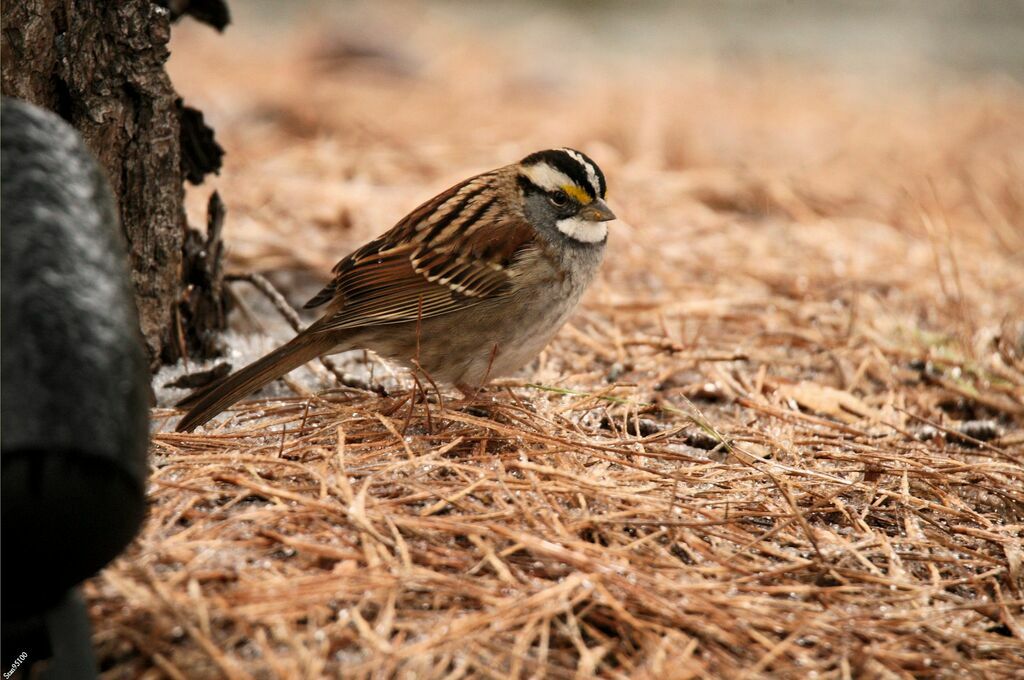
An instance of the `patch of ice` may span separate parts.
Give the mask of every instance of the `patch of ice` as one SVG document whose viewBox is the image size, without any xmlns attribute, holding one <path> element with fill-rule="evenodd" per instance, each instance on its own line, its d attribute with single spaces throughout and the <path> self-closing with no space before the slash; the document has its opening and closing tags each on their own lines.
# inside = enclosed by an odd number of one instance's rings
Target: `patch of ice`
<svg viewBox="0 0 1024 680">
<path fill-rule="evenodd" d="M 187 374 L 208 370 L 225 361 L 231 364 L 233 372 L 258 359 L 287 341 L 290 336 L 282 337 L 270 336 L 264 333 L 245 333 L 230 329 L 224 335 L 225 346 L 229 348 L 225 356 L 203 361 L 189 361 L 187 367 L 184 361 L 162 367 L 153 378 L 152 383 L 158 407 L 170 407 L 190 393 L 192 389 L 184 389 L 166 386 Z M 390 391 L 402 387 L 402 374 L 379 358 L 361 349 L 331 356 L 331 360 L 348 378 L 368 384 L 381 385 Z M 309 392 L 314 393 L 338 387 L 337 379 L 316 360 L 288 374 L 290 378 Z M 251 396 L 265 398 L 293 396 L 292 390 L 280 380 L 275 380 Z"/>
</svg>

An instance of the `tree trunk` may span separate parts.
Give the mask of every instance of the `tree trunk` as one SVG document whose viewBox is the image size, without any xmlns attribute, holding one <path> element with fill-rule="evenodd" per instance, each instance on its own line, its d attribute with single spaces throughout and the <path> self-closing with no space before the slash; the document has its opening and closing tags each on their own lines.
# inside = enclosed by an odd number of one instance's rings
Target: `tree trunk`
<svg viewBox="0 0 1024 680">
<path fill-rule="evenodd" d="M 220 280 L 210 282 L 206 290 L 195 282 L 195 264 L 183 261 L 188 227 L 183 206 L 185 177 L 198 184 L 204 173 L 219 168 L 220 150 L 198 112 L 183 106 L 165 70 L 172 11 L 146 0 L 95 1 L 83 0 L 23 0 L 4 4 L 2 19 L 2 90 L 5 95 L 18 97 L 57 112 L 77 129 L 106 172 L 120 209 L 120 221 L 126 238 L 140 324 L 153 370 L 163 361 L 173 361 L 185 354 L 208 355 L 217 348 L 211 339 L 224 323 L 223 301 L 219 297 Z M 205 263 L 199 268 L 220 275 L 218 266 Z"/>
</svg>

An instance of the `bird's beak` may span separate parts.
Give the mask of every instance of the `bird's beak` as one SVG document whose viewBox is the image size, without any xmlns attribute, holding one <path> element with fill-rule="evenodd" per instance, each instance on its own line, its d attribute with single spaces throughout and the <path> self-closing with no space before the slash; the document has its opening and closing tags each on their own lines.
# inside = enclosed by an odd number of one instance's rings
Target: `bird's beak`
<svg viewBox="0 0 1024 680">
<path fill-rule="evenodd" d="M 584 220 L 597 222 L 613 220 L 617 218 L 603 199 L 597 198 L 590 203 L 582 208 L 578 213 L 578 217 Z"/>
</svg>

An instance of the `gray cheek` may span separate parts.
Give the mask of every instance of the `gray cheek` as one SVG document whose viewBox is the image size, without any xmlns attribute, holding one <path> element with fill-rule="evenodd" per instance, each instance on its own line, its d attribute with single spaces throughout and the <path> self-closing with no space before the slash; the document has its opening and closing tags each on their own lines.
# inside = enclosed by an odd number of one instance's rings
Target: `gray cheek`
<svg viewBox="0 0 1024 680">
<path fill-rule="evenodd" d="M 534 227 L 543 232 L 552 232 L 556 231 L 555 224 L 559 216 L 549 202 L 543 195 L 532 193 L 526 196 L 524 211 L 527 218 Z"/>
</svg>

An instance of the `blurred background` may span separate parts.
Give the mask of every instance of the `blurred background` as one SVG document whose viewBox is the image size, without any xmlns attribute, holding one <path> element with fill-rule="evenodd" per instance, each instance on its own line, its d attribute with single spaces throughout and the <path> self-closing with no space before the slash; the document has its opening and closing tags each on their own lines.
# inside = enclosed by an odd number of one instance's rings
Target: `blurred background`
<svg viewBox="0 0 1024 680">
<path fill-rule="evenodd" d="M 608 0 L 576 0 L 492 2 L 461 0 L 374 3 L 315 0 L 281 3 L 264 0 L 245 0 L 231 4 L 239 23 L 300 20 L 311 16 L 344 24 L 377 6 L 378 18 L 399 26 L 415 19 L 438 21 L 506 36 L 511 34 L 534 49 L 558 48 L 549 42 L 556 38 L 565 51 L 588 50 L 614 58 L 625 56 L 679 56 L 703 58 L 808 60 L 836 67 L 859 69 L 881 67 L 886 71 L 930 65 L 972 72 L 1003 71 L 1019 77 L 1024 71 L 1024 3 L 1014 0 L 972 3 L 955 0 L 907 0 L 903 2 L 883 2 L 876 0 L 838 0 L 826 3 L 809 0 L 646 0 L 639 2 Z"/>
<path fill-rule="evenodd" d="M 233 21 L 223 36 L 193 21 L 174 26 L 169 69 L 179 93 L 206 113 L 227 153 L 221 176 L 190 192 L 191 222 L 201 225 L 210 184 L 219 188 L 228 206 L 227 239 L 231 268 L 297 274 L 280 282 L 297 303 L 351 249 L 387 228 L 417 204 L 468 174 L 509 163 L 540 147 L 572 145 L 595 157 L 609 177 L 611 203 L 622 218 L 611 239 L 619 256 L 608 262 L 596 299 L 641 298 L 649 302 L 726 291 L 754 299 L 782 289 L 802 294 L 824 290 L 821 286 L 877 286 L 948 303 L 962 322 L 964 306 L 1004 306 L 1010 271 L 1020 265 L 1024 216 L 1024 2 L 815 2 L 800 0 L 697 2 L 232 2 Z M 934 309 L 916 310 L 926 325 Z M 950 284 L 956 268 L 960 289 Z"/>
</svg>

